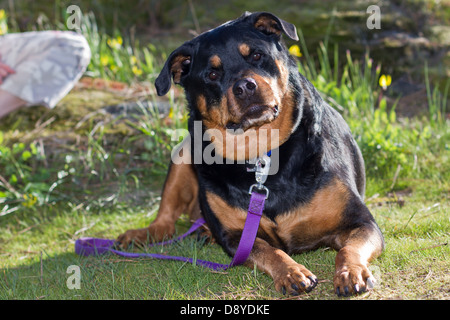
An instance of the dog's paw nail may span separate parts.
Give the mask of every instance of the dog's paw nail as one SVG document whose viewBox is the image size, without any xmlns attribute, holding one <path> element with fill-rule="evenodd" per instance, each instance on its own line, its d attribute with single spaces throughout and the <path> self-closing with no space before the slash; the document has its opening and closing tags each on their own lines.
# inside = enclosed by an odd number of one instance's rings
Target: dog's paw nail
<svg viewBox="0 0 450 320">
<path fill-rule="evenodd" d="M 312 276 L 308 276 L 308 278 L 312 281 L 313 285 L 314 288 L 318 283 L 318 279 Z"/>
<path fill-rule="evenodd" d="M 367 286 L 369 290 L 374 288 L 375 286 L 376 280 L 370 277 L 369 278 L 368 277 L 366 281 L 367 285 Z"/>
<path fill-rule="evenodd" d="M 349 289 L 346 285 L 344 288 L 344 296 L 348 296 L 349 294 Z"/>
</svg>

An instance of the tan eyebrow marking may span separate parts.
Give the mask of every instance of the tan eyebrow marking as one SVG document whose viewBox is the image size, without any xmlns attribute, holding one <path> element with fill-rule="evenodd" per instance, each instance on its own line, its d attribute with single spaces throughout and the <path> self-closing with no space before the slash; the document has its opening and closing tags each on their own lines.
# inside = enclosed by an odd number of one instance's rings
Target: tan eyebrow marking
<svg viewBox="0 0 450 320">
<path fill-rule="evenodd" d="M 219 56 L 217 55 L 215 55 L 211 57 L 210 60 L 211 65 L 215 68 L 219 68 L 221 65 L 221 60 Z"/>
<path fill-rule="evenodd" d="M 244 56 L 248 56 L 250 53 L 250 47 L 245 43 L 243 43 L 239 45 L 239 49 L 240 53 Z"/>
</svg>

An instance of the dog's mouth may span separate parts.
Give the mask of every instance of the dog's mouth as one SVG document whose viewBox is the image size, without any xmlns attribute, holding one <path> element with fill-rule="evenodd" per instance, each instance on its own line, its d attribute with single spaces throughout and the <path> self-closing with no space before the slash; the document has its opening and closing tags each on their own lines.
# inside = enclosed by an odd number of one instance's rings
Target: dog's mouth
<svg viewBox="0 0 450 320">
<path fill-rule="evenodd" d="M 274 121 L 278 116 L 280 112 L 278 105 L 262 105 L 256 104 L 249 107 L 241 117 L 239 121 L 231 120 L 226 125 L 226 129 L 230 129 L 235 134 L 240 134 L 251 128 L 257 128 L 267 123 Z"/>
</svg>

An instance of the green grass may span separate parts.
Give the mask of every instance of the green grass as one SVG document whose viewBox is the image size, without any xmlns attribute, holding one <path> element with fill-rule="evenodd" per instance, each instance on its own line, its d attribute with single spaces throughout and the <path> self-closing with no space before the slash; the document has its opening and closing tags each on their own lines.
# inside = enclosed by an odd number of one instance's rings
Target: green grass
<svg viewBox="0 0 450 320">
<path fill-rule="evenodd" d="M 39 108 L 25 109 L 12 114 L 0 122 L 0 299 L 285 299 L 275 290 L 271 279 L 259 271 L 238 267 L 222 272 L 213 272 L 207 269 L 178 262 L 147 260 L 132 260 L 109 256 L 84 258 L 74 254 L 74 240 L 83 236 L 114 238 L 128 229 L 147 226 L 156 213 L 160 200 L 159 196 L 171 149 L 178 142 L 170 140 L 174 129 L 187 127 L 183 95 L 173 87 L 167 99 L 171 109 L 170 115 L 162 116 L 154 110 L 143 110 L 143 115 L 116 118 L 103 112 L 101 107 L 131 100 L 125 96 L 91 88 L 74 90 L 51 111 Z M 378 83 L 380 68 L 368 55 L 361 61 L 355 60 L 349 52 L 340 58 L 337 48 L 328 48 L 325 41 L 319 48 L 317 62 L 309 55 L 300 32 L 302 57 L 298 61 L 300 70 L 313 82 L 328 103 L 337 109 L 348 122 L 365 158 L 367 171 L 367 202 L 386 238 L 386 250 L 371 266 L 380 283 L 374 291 L 350 299 L 449 299 L 450 268 L 449 241 L 450 233 L 449 208 L 450 173 L 449 148 L 449 120 L 445 117 L 448 86 L 441 93 L 425 78 L 428 95 L 428 111 L 424 116 L 408 119 L 397 116 L 394 106 L 388 104 Z M 128 41 L 123 35 L 108 36 L 96 27 L 95 17 L 91 14 L 83 27 L 94 54 L 88 74 L 133 85 L 154 79 L 165 54 L 150 46 Z M 302 295 L 298 299 L 335 299 L 332 285 L 335 252 L 325 248 L 293 257 L 320 278 L 319 286 L 310 293 Z M 153 250 L 225 263 L 230 261 L 219 246 L 190 238 L 178 244 Z M 71 264 L 81 267 L 81 290 L 69 290 L 66 285 L 67 269 Z M 150 88 L 144 98 L 157 103 L 161 102 Z M 186 230 L 188 224 L 185 218 L 177 224 L 179 234 Z"/>
<path fill-rule="evenodd" d="M 23 212 L 3 218 L 1 232 L 0 299 L 285 299 L 274 288 L 271 278 L 259 271 L 237 266 L 224 272 L 216 272 L 197 266 L 180 262 L 141 259 L 133 260 L 110 255 L 98 257 L 80 257 L 73 252 L 74 240 L 84 236 L 112 238 L 129 228 L 142 227 L 149 223 L 148 207 L 119 207 L 112 210 L 101 210 L 95 213 L 81 209 L 68 210 L 56 207 L 43 209 L 40 214 Z M 448 242 L 450 237 L 448 201 L 426 202 L 408 196 L 402 209 L 396 203 L 379 206 L 375 203 L 370 206 L 386 238 L 386 249 L 382 256 L 373 262 L 371 268 L 379 283 L 374 291 L 351 299 L 436 299 L 449 298 L 450 280 L 450 249 Z M 310 293 L 301 295 L 298 299 L 336 299 L 332 285 L 335 251 L 321 249 L 293 257 L 308 268 L 319 278 L 319 286 Z M 218 245 L 204 242 L 192 237 L 179 243 L 159 248 L 153 248 L 147 252 L 162 252 L 172 255 L 181 255 L 223 263 L 231 261 Z M 78 265 L 81 271 L 81 288 L 71 290 L 65 285 L 69 276 L 66 272 L 69 265 Z M 177 224 L 178 233 L 185 231 L 188 224 L 184 219 Z"/>
</svg>

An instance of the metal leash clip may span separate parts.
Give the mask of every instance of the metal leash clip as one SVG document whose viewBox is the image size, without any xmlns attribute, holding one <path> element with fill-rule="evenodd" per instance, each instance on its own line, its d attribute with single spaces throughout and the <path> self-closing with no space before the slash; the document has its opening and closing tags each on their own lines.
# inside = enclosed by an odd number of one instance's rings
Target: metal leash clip
<svg viewBox="0 0 450 320">
<path fill-rule="evenodd" d="M 251 186 L 249 190 L 249 194 L 252 194 L 253 188 L 256 188 L 260 190 L 265 190 L 266 194 L 265 198 L 267 199 L 269 194 L 269 192 L 268 188 L 264 186 L 265 181 L 266 182 L 270 168 L 271 160 L 271 158 L 267 155 L 266 154 L 261 157 L 259 157 L 256 161 L 254 169 L 255 175 L 256 184 L 251 185 Z"/>
</svg>

